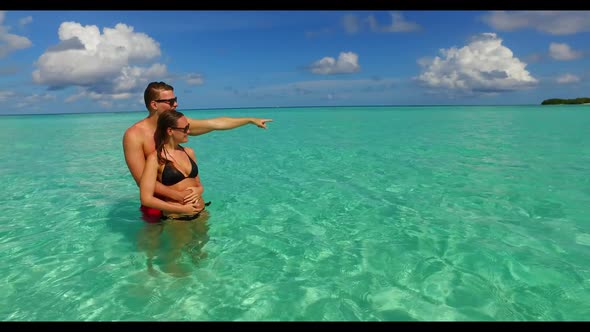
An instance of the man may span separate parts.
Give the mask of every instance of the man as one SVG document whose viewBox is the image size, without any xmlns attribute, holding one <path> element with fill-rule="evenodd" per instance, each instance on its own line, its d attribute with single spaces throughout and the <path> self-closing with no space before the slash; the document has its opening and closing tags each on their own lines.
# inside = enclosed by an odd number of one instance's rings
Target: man
<svg viewBox="0 0 590 332">
<path fill-rule="evenodd" d="M 147 156 L 156 149 L 154 137 L 159 115 L 170 110 L 175 110 L 178 104 L 175 96 L 173 87 L 163 82 L 151 82 L 146 88 L 144 94 L 144 100 L 149 113 L 147 117 L 139 121 L 127 129 L 123 138 L 123 146 L 126 163 L 137 185 L 139 185 Z M 261 128 L 267 129 L 266 123 L 273 119 L 219 117 L 210 119 L 194 119 L 188 118 L 190 127 L 189 135 L 196 136 L 216 130 L 224 130 L 236 128 L 248 124 L 253 124 Z M 182 192 L 171 189 L 157 182 L 155 189 L 155 195 L 167 197 L 181 203 L 189 202 L 195 198 L 195 194 L 188 189 Z M 158 217 L 160 211 L 147 209 L 142 206 L 142 211 L 147 214 Z"/>
</svg>

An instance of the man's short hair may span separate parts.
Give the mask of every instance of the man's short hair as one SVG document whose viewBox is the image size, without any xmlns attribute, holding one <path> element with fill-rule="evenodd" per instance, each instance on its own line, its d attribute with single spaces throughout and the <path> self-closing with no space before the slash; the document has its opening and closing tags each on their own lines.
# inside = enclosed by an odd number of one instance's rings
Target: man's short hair
<svg viewBox="0 0 590 332">
<path fill-rule="evenodd" d="M 169 85 L 164 82 L 153 82 L 149 83 L 144 92 L 144 101 L 146 106 L 149 110 L 149 105 L 151 101 L 159 99 L 160 93 L 160 91 L 172 91 L 175 89 L 170 85 Z"/>
</svg>

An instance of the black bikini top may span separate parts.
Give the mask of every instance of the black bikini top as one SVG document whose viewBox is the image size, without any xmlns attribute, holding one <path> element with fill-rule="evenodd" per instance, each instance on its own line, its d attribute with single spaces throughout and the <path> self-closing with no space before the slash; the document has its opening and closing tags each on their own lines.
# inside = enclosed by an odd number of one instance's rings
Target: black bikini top
<svg viewBox="0 0 590 332">
<path fill-rule="evenodd" d="M 191 171 L 189 175 L 185 177 L 182 172 L 178 170 L 170 160 L 166 160 L 166 161 L 161 177 L 161 183 L 168 186 L 173 185 L 187 178 L 195 178 L 198 174 L 198 167 L 194 160 L 192 159 L 184 149 L 184 148 L 180 147 L 187 155 L 191 163 Z"/>
</svg>

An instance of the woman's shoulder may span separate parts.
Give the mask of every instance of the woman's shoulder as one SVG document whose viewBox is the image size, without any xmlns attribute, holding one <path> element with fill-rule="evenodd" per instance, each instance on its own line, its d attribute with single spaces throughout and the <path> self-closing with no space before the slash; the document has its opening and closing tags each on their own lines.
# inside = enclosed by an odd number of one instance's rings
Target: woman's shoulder
<svg viewBox="0 0 590 332">
<path fill-rule="evenodd" d="M 196 155 L 195 154 L 194 149 L 184 146 L 186 147 L 182 147 L 185 152 L 189 155 L 195 159 L 196 159 Z"/>
<path fill-rule="evenodd" d="M 188 153 L 194 153 L 194 150 L 192 148 L 185 146 L 183 146 L 179 145 L 180 148 L 184 151 Z"/>
</svg>

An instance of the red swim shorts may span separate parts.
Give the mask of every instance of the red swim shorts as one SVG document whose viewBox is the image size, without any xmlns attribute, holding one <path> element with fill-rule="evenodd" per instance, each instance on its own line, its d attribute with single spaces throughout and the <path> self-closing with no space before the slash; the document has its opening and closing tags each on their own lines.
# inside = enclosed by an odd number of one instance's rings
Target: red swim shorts
<svg viewBox="0 0 590 332">
<path fill-rule="evenodd" d="M 147 222 L 150 223 L 157 223 L 161 222 L 162 211 L 157 209 L 152 208 L 141 205 L 140 210 L 142 213 L 142 219 Z"/>
</svg>

